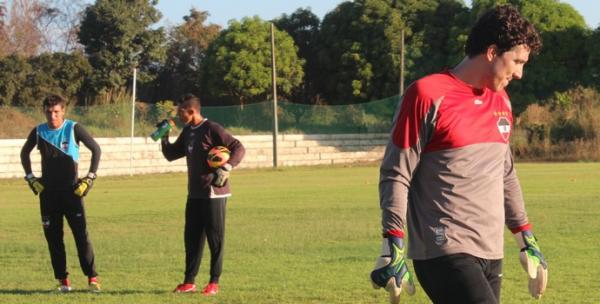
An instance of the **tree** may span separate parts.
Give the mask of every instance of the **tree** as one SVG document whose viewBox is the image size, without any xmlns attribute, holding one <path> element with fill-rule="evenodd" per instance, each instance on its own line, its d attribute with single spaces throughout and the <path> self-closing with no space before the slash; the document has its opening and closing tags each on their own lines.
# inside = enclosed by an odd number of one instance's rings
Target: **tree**
<svg viewBox="0 0 600 304">
<path fill-rule="evenodd" d="M 68 52 L 77 49 L 77 43 L 74 38 L 78 29 L 81 12 L 83 8 L 82 0 L 18 0 L 10 2 L 10 8 L 7 14 L 7 9 L 4 4 L 0 5 L 0 56 L 10 54 L 19 54 L 25 56 L 35 56 L 42 52 L 61 51 Z"/>
<path fill-rule="evenodd" d="M 66 97 L 74 103 L 77 103 L 81 96 L 84 84 L 92 69 L 86 57 L 80 52 L 75 52 L 71 54 L 57 52 L 55 53 L 44 53 L 39 56 L 30 58 L 29 63 L 32 68 L 32 73 L 28 75 L 23 84 L 22 89 L 18 92 L 17 97 L 21 104 L 29 106 L 35 105 L 39 105 L 40 101 L 49 94 L 59 94 Z"/>
<path fill-rule="evenodd" d="M 256 101 L 261 101 L 267 98 L 271 91 L 271 60 L 270 23 L 262 20 L 256 16 L 252 18 L 244 18 L 240 21 L 230 21 L 228 29 L 222 31 L 218 38 L 209 46 L 202 70 L 202 79 L 209 96 L 215 98 L 222 98 L 235 97 L 239 104 Z M 277 86 L 278 94 L 284 98 L 289 97 L 292 90 L 301 84 L 303 75 L 302 66 L 304 62 L 297 54 L 297 49 L 292 39 L 286 32 L 275 29 Z"/>
<path fill-rule="evenodd" d="M 476 20 L 480 16 L 487 11 L 497 5 L 508 4 L 512 5 L 519 9 L 522 15 L 535 25 L 538 30 L 542 32 L 549 32 L 565 30 L 572 28 L 587 28 L 584 18 L 569 4 L 560 2 L 559 0 L 472 0 L 472 20 Z"/>
<path fill-rule="evenodd" d="M 44 43 L 46 51 L 72 52 L 83 48 L 78 42 L 77 35 L 83 12 L 85 6 L 81 0 L 44 0 L 44 4 L 47 9 L 47 18 L 43 21 Z"/>
<path fill-rule="evenodd" d="M 6 106 L 15 105 L 20 105 L 17 98 L 18 93 L 22 90 L 24 82 L 31 73 L 32 69 L 30 64 L 27 61 L 25 57 L 14 54 L 1 59 L 0 60 L 0 105 Z"/>
<path fill-rule="evenodd" d="M 398 11 L 409 28 L 406 32 L 406 50 L 405 54 L 406 60 L 406 82 L 409 83 L 426 75 L 440 71 L 446 67 L 451 67 L 459 63 L 464 56 L 464 45 L 467 41 L 470 14 L 468 9 L 461 1 L 453 0 L 428 0 L 424 1 L 408 0 L 391 0 L 391 6 Z"/>
<path fill-rule="evenodd" d="M 165 58 L 163 27 L 151 30 L 150 26 L 159 21 L 161 14 L 155 7 L 157 0 L 97 0 L 96 3 L 86 8 L 78 36 L 80 43 L 84 45 L 85 51 L 94 70 L 91 80 L 91 89 L 97 93 L 106 93 L 107 100 L 113 100 L 122 92 L 127 79 L 131 76 L 133 67 L 137 65 L 140 71 L 139 78 L 142 82 L 150 81 L 156 74 L 157 67 Z"/>
<path fill-rule="evenodd" d="M 585 71 L 585 82 L 589 85 L 593 86 L 598 90 L 600 90 L 600 26 L 594 30 L 594 31 L 589 37 L 586 42 L 586 50 L 589 56 Z"/>
<path fill-rule="evenodd" d="M 1 52 L 5 55 L 14 54 L 27 57 L 36 55 L 42 46 L 43 34 L 38 22 L 42 20 L 46 11 L 44 6 L 38 0 L 14 0 L 6 10 L 6 17 L 3 18 L 3 28 L 0 39 Z"/>
<path fill-rule="evenodd" d="M 10 55 L 0 60 L 0 105 L 26 106 L 40 106 L 40 101 L 49 94 L 60 94 L 75 102 L 81 97 L 86 77 L 90 74 L 91 68 L 85 56 L 78 51 L 71 54 L 61 53 L 44 53 L 39 56 L 27 58 L 16 55 Z"/>
<path fill-rule="evenodd" d="M 0 1 L 0 58 L 4 57 L 6 53 L 6 51 L 8 44 L 8 35 L 6 27 L 6 7 L 4 3 Z"/>
<path fill-rule="evenodd" d="M 323 19 L 319 36 L 319 50 L 318 54 L 320 70 L 316 81 L 319 85 L 319 91 L 323 93 L 327 103 L 356 103 L 398 94 L 399 64 L 401 40 L 401 31 L 405 28 L 398 10 L 393 9 L 385 0 L 359 0 L 352 2 L 345 2 L 339 5 Z"/>
<path fill-rule="evenodd" d="M 173 27 L 169 32 L 166 61 L 160 73 L 155 82 L 156 92 L 153 96 L 158 96 L 157 100 L 170 99 L 174 99 L 185 92 L 191 92 L 198 95 L 201 95 L 200 78 L 200 67 L 206 55 L 206 51 L 209 45 L 218 35 L 221 30 L 221 26 L 213 24 L 205 25 L 206 19 L 210 16 L 208 12 L 191 9 L 189 15 L 183 17 L 184 23 L 180 25 Z"/>
<path fill-rule="evenodd" d="M 317 49 L 317 40 L 320 28 L 320 21 L 318 17 L 308 9 L 300 8 L 290 15 L 284 14 L 280 17 L 274 20 L 274 23 L 277 28 L 287 32 L 292 38 L 295 44 L 298 48 L 298 55 L 306 61 L 304 67 L 304 76 L 302 85 L 292 92 L 290 97 L 292 101 L 306 103 L 315 103 L 318 98 L 316 90 L 316 85 L 314 82 L 318 72 Z"/>
</svg>

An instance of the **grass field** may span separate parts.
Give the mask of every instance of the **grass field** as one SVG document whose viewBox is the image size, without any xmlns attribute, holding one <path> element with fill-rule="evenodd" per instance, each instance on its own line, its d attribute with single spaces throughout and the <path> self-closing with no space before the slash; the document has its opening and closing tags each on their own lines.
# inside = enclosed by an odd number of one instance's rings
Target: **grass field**
<svg viewBox="0 0 600 304">
<path fill-rule="evenodd" d="M 233 173 L 233 196 L 228 203 L 225 262 L 220 295 L 207 299 L 198 294 L 172 294 L 172 290 L 183 278 L 183 217 L 186 183 L 185 174 L 150 175 L 134 177 L 100 177 L 86 202 L 90 234 L 95 248 L 97 264 L 104 290 L 100 295 L 79 291 L 68 294 L 53 292 L 55 283 L 40 222 L 38 202 L 21 179 L 0 180 L 0 303 L 304 303 L 388 303 L 385 292 L 370 289 L 368 275 L 379 252 L 380 218 L 377 196 L 378 168 L 374 166 L 287 168 L 279 170 L 241 170 Z M 557 164 L 519 164 L 518 168 L 527 203 L 529 215 L 549 265 L 550 276 L 547 293 L 541 301 L 532 301 L 527 292 L 525 274 L 518 264 L 517 248 L 507 232 L 506 253 L 502 298 L 502 303 L 600 303 L 600 168 L 599 163 L 561 163 Z M 86 280 L 79 268 L 72 236 L 67 227 L 65 237 L 72 282 L 76 290 L 84 290 Z M 207 279 L 208 251 L 196 282 L 203 286 Z M 403 303 L 429 303 L 421 288 L 417 294 Z"/>
</svg>

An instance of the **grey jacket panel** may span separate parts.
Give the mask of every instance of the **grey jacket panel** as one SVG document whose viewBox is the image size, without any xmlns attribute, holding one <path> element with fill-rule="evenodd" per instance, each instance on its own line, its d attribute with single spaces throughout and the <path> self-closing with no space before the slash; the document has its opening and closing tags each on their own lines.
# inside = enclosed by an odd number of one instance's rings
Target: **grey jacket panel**
<svg viewBox="0 0 600 304">
<path fill-rule="evenodd" d="M 507 155 L 508 145 L 499 143 L 481 143 L 455 149 L 444 150 L 423 154 L 418 170 L 414 175 L 409 192 L 408 217 L 409 244 L 408 249 L 409 257 L 415 259 L 428 259 L 455 253 L 466 253 L 486 259 L 499 259 L 503 257 L 504 196 L 505 155 Z"/>
</svg>

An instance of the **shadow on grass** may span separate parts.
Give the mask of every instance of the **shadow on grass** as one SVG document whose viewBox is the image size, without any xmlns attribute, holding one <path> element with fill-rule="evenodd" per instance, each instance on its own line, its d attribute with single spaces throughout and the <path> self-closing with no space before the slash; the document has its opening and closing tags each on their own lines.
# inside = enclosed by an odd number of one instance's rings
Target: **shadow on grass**
<svg viewBox="0 0 600 304">
<path fill-rule="evenodd" d="M 110 295 L 122 295 L 145 294 L 157 295 L 160 294 L 171 294 L 171 291 L 164 290 L 104 290 L 98 293 L 92 292 L 85 290 L 74 290 L 67 293 L 63 293 L 55 290 L 36 290 L 14 289 L 0 289 L 0 295 L 47 295 L 52 294 L 61 295 L 76 294 L 80 294 L 87 293 L 85 294 Z"/>
</svg>

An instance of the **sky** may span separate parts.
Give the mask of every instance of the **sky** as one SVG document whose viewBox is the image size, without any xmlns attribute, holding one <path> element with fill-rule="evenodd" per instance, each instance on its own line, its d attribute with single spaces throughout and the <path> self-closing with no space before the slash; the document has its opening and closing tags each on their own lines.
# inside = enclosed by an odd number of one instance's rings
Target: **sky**
<svg viewBox="0 0 600 304">
<path fill-rule="evenodd" d="M 194 7 L 200 10 L 208 11 L 210 15 L 208 22 L 218 24 L 225 27 L 230 19 L 240 20 L 244 17 L 257 15 L 266 20 L 270 20 L 280 16 L 285 13 L 289 15 L 299 8 L 305 8 L 310 7 L 311 11 L 321 19 L 338 5 L 345 1 L 339 0 L 203 0 L 159 0 L 157 7 L 163 15 L 162 25 L 174 25 L 182 22 L 182 17 L 188 14 L 190 9 Z M 561 2 L 570 4 L 583 16 L 589 27 L 594 29 L 600 26 L 600 1 L 596 0 L 563 0 Z M 470 5 L 471 0 L 465 0 L 466 5 Z"/>
</svg>

